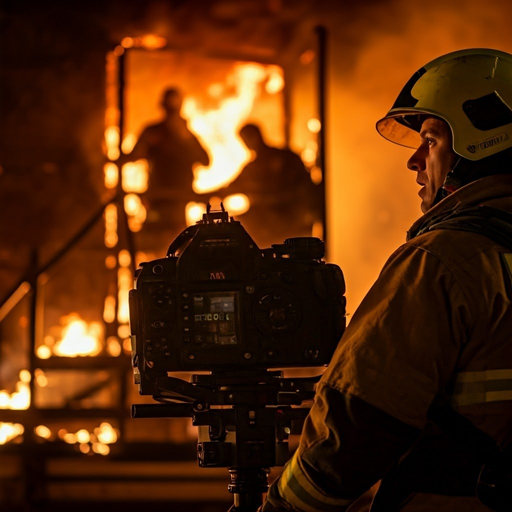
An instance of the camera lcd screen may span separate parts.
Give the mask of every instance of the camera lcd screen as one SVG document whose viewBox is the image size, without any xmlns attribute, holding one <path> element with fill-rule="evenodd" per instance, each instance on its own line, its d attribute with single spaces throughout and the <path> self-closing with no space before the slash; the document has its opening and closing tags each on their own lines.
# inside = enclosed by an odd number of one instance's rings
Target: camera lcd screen
<svg viewBox="0 0 512 512">
<path fill-rule="evenodd" d="M 236 325 L 236 309 L 238 295 L 237 292 L 208 292 L 194 294 L 194 342 L 200 344 L 227 345 L 232 345 L 237 344 Z"/>
</svg>

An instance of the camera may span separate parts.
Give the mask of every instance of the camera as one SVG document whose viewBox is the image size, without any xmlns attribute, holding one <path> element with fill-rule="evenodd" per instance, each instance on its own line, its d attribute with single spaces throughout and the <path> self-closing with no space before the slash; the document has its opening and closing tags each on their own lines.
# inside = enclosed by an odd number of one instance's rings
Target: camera
<svg viewBox="0 0 512 512">
<path fill-rule="evenodd" d="M 325 246 L 321 239 L 308 237 L 290 238 L 267 249 L 260 249 L 244 228 L 224 210 L 213 212 L 208 208 L 201 221 L 183 231 L 170 245 L 166 257 L 141 264 L 135 275 L 135 286 L 129 297 L 133 369 L 140 394 L 155 394 L 155 380 L 172 372 L 234 372 L 280 368 L 321 366 L 328 363 L 345 328 L 345 287 L 343 274 L 339 266 L 323 262 Z"/>
</svg>

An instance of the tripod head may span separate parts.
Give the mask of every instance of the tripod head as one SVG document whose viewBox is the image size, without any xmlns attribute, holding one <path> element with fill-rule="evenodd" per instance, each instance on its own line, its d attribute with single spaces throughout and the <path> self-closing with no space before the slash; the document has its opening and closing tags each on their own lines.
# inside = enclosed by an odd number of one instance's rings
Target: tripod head
<svg viewBox="0 0 512 512">
<path fill-rule="evenodd" d="M 301 431 L 303 422 L 310 409 L 302 403 L 314 397 L 314 387 L 320 376 L 295 378 L 284 378 L 281 371 L 242 371 L 238 372 L 214 372 L 209 375 L 191 375 L 191 383 L 172 377 L 162 377 L 157 383 L 158 393 L 154 397 L 160 404 L 141 404 L 132 406 L 132 418 L 165 417 L 191 417 L 193 425 L 198 427 L 198 437 L 197 454 L 199 467 L 227 467 L 232 480 L 227 489 L 234 495 L 234 505 L 230 510 L 240 512 L 252 512 L 258 509 L 268 488 L 268 477 L 271 467 L 284 465 L 288 459 L 288 437 Z"/>
</svg>

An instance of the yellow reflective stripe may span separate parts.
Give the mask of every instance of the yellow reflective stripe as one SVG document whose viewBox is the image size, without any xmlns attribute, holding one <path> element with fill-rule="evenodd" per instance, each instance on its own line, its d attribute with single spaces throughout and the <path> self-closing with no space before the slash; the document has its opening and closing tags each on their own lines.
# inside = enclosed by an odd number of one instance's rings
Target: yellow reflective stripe
<svg viewBox="0 0 512 512">
<path fill-rule="evenodd" d="M 500 369 L 496 370 L 476 371 L 461 372 L 457 374 L 456 382 L 477 382 L 493 380 L 504 379 L 512 379 L 512 369 Z"/>
<path fill-rule="evenodd" d="M 462 372 L 457 375 L 453 391 L 451 397 L 452 404 L 456 406 L 473 405 L 491 402 L 512 400 L 512 369 L 500 369 L 493 370 L 466 372 Z"/>
<path fill-rule="evenodd" d="M 297 450 L 291 460 L 287 463 L 278 483 L 278 488 L 280 496 L 293 506 L 305 512 L 342 512 L 354 501 L 337 498 L 327 494 L 315 486 L 315 484 L 309 479 L 304 470 L 297 452 Z"/>
<path fill-rule="evenodd" d="M 502 253 L 501 255 L 504 262 L 508 270 L 509 276 L 510 277 L 512 278 L 512 253 Z"/>
</svg>

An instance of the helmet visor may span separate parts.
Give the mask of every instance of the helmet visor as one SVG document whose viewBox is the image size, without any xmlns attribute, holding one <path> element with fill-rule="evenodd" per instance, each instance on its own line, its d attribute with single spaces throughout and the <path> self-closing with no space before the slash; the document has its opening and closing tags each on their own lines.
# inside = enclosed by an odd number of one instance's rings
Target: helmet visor
<svg viewBox="0 0 512 512">
<path fill-rule="evenodd" d="M 425 119 L 429 117 L 439 117 L 432 114 L 419 114 L 417 111 L 413 113 L 409 112 L 396 112 L 383 118 L 377 122 L 376 127 L 378 133 L 388 140 L 399 145 L 410 148 L 415 149 L 420 145 L 421 141 L 419 134 L 422 125 Z"/>
</svg>

